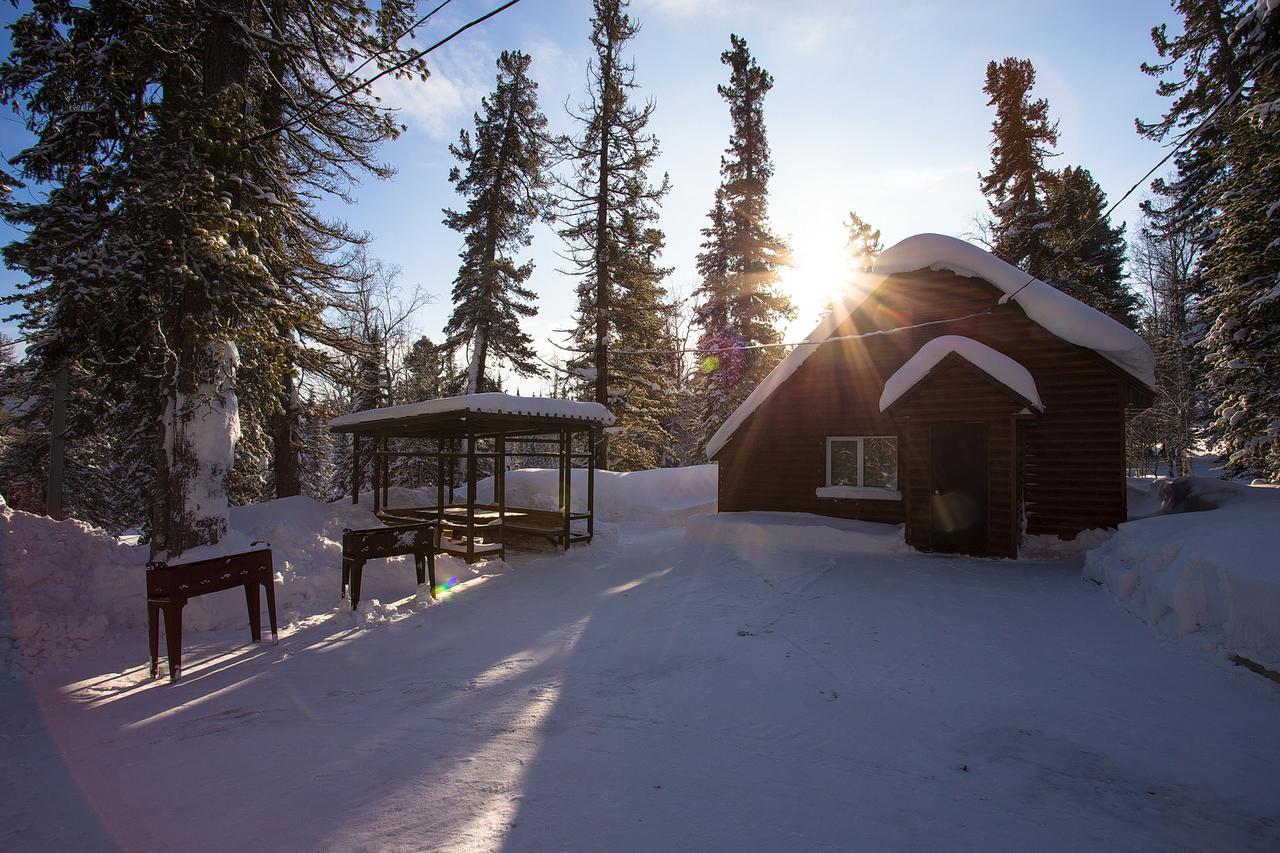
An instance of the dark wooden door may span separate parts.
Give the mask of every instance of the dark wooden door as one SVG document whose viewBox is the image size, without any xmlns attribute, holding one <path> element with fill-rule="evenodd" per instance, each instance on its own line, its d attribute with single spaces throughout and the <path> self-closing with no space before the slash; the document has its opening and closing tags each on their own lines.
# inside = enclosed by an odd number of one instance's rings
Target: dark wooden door
<svg viewBox="0 0 1280 853">
<path fill-rule="evenodd" d="M 988 552 L 987 520 L 988 514 L 988 451 L 987 428 L 984 423 L 942 422 L 930 426 L 931 534 L 931 549 L 935 551 L 984 555 Z"/>
</svg>

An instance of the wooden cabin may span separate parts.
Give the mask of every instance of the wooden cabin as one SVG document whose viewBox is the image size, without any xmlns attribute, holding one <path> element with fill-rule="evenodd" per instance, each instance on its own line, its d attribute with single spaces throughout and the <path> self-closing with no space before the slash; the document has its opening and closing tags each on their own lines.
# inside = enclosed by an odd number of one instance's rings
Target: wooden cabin
<svg viewBox="0 0 1280 853">
<path fill-rule="evenodd" d="M 779 364 L 708 442 L 708 456 L 719 464 L 719 510 L 800 512 L 904 525 L 906 541 L 918 550 L 1016 558 L 1024 532 L 1071 538 L 1085 529 L 1113 527 L 1126 519 L 1125 436 L 1127 417 L 1151 404 L 1155 365 L 1150 349 L 1135 332 L 972 245 L 950 237 L 924 233 L 888 248 L 821 325 Z"/>
</svg>

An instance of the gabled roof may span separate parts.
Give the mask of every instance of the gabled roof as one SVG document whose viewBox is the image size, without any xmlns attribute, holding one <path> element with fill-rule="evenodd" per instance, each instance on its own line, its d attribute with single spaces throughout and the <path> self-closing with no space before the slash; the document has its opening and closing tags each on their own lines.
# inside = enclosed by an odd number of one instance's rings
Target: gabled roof
<svg viewBox="0 0 1280 853">
<path fill-rule="evenodd" d="M 977 341 L 962 336 L 946 335 L 929 340 L 886 381 L 879 403 L 879 410 L 884 413 L 905 394 L 923 380 L 941 362 L 950 355 L 955 354 L 986 374 L 999 385 L 1008 390 L 1015 399 L 1041 412 L 1044 408 L 1033 377 L 1026 368 L 1010 357 Z"/>
<path fill-rule="evenodd" d="M 351 432 L 392 425 L 435 415 L 477 413 L 544 418 L 559 421 L 582 421 L 608 426 L 615 422 L 614 416 L 600 403 L 584 402 L 555 398 L 519 396 L 496 392 L 490 392 L 435 399 L 350 413 L 331 419 L 328 426 L 334 432 Z"/>
<path fill-rule="evenodd" d="M 871 273 L 858 274 L 846 296 L 804 341 L 795 347 L 748 396 L 706 444 L 707 457 L 714 457 L 753 412 L 810 357 L 890 275 L 927 269 L 946 270 L 967 277 L 982 278 L 1003 292 L 1002 302 L 1011 299 L 1036 323 L 1063 340 L 1094 351 L 1151 390 L 1155 388 L 1154 357 L 1148 345 L 1136 333 L 1111 318 L 975 246 L 957 238 L 934 234 L 918 234 L 896 244 L 880 254 Z"/>
</svg>

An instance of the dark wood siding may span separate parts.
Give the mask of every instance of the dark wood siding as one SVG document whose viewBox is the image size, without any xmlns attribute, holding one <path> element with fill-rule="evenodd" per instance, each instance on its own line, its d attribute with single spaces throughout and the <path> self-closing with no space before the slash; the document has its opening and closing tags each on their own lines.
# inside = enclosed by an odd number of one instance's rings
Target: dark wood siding
<svg viewBox="0 0 1280 853">
<path fill-rule="evenodd" d="M 909 447 L 907 464 L 911 467 L 904 488 L 910 522 L 907 529 L 907 543 L 923 550 L 931 550 L 930 534 L 931 482 L 929 467 L 929 428 L 932 423 L 952 421 L 984 422 L 988 436 L 988 553 L 993 556 L 1016 557 L 1018 541 L 1015 446 L 1015 415 L 1023 407 L 994 385 L 983 373 L 954 355 L 945 360 L 892 410 Z M 963 407 L 957 406 L 957 400 L 964 400 Z"/>
<path fill-rule="evenodd" d="M 1001 429 L 992 431 L 992 484 L 1008 482 L 1007 514 L 997 517 L 993 500 L 991 525 L 1000 525 L 999 541 L 1007 543 L 1006 524 L 1018 529 L 1019 487 L 1025 500 L 1027 532 L 1072 535 L 1086 528 L 1114 526 L 1125 519 L 1124 410 L 1133 381 L 1097 354 L 1060 340 L 1029 319 L 1014 302 L 981 316 L 853 341 L 832 341 L 823 345 L 754 412 L 717 456 L 720 467 L 720 509 L 727 511 L 758 510 L 796 511 L 901 524 L 911 512 L 913 538 L 928 504 L 916 495 L 921 477 L 928 484 L 918 436 L 877 409 L 884 381 L 928 339 L 949 333 L 970 337 L 1010 356 L 1032 372 L 1046 411 L 1032 421 L 1014 426 L 1007 396 Z M 835 334 L 841 335 L 984 312 L 996 305 L 1001 291 L 983 280 L 943 272 L 926 271 L 890 277 Z M 904 501 L 835 501 L 816 498 L 815 489 L 825 482 L 825 437 L 829 435 L 886 435 L 899 434 L 899 476 Z M 953 419 L 990 419 L 994 396 L 978 394 L 969 379 L 951 386 L 934 382 L 931 387 Z"/>
</svg>

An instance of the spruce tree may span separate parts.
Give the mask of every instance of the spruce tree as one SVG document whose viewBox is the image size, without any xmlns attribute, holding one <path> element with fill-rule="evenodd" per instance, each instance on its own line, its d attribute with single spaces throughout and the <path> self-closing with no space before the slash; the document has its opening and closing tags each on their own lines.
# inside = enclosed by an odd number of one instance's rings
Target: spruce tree
<svg viewBox="0 0 1280 853">
<path fill-rule="evenodd" d="M 1239 103 L 1218 107 L 1243 85 L 1251 63 L 1233 38 L 1246 8 L 1253 4 L 1247 0 L 1177 0 L 1172 4 L 1181 17 L 1181 32 L 1171 38 L 1164 22 L 1152 28 L 1151 37 L 1160 61 L 1140 64 L 1143 72 L 1158 79 L 1157 94 L 1172 100 L 1165 114 L 1157 121 L 1135 120 L 1139 134 L 1164 144 L 1200 125 L 1218 108 L 1218 118 L 1186 140 L 1173 159 L 1176 171 L 1172 179 L 1159 178 L 1152 184 L 1158 199 L 1145 204 L 1151 227 L 1169 233 L 1188 233 L 1203 247 L 1209 236 L 1209 220 L 1215 210 L 1227 164 L 1223 157 L 1229 124 L 1241 112 Z"/>
<path fill-rule="evenodd" d="M 629 393 L 615 376 L 611 356 L 622 325 L 639 319 L 629 315 L 662 312 L 660 280 L 669 272 L 655 263 L 664 239 L 657 229 L 658 206 L 670 188 L 666 174 L 657 185 L 648 176 L 660 152 L 657 140 L 647 129 L 656 104 L 631 102 L 630 92 L 636 88 L 634 66 L 625 56 L 627 45 L 640 28 L 625 12 L 628 5 L 624 0 L 593 0 L 594 16 L 591 23 L 592 58 L 588 67 L 587 101 L 569 115 L 581 126 L 577 135 L 562 142 L 562 156 L 571 163 L 572 175 L 558 184 L 557 207 L 561 236 L 569 246 L 571 269 L 579 278 L 576 322 L 573 338 L 584 357 L 571 361 L 569 367 L 589 388 L 589 397 L 608 406 Z M 596 466 L 606 468 L 611 465 L 607 436 L 596 444 Z"/>
<path fill-rule="evenodd" d="M 528 77 L 529 55 L 504 51 L 498 58 L 497 86 L 476 115 L 474 139 L 465 129 L 450 150 L 460 163 L 448 176 L 458 192 L 468 200 L 465 212 L 445 211 L 445 225 L 465 236 L 465 244 L 453 290 L 454 309 L 445 329 L 449 345 L 470 347 L 464 394 L 492 390 L 485 370 L 491 356 L 507 361 L 520 376 L 541 375 L 530 336 L 521 329 L 521 320 L 536 315 L 535 294 L 524 284 L 535 269 L 532 260 L 518 266 L 512 254 L 531 243 L 530 224 L 544 211 L 550 138 L 546 135 L 547 119 L 537 109 L 537 84 Z"/>
<path fill-rule="evenodd" d="M 884 248 L 881 242 L 881 231 L 862 219 L 855 211 L 850 211 L 848 220 L 844 225 L 848 233 L 846 245 L 850 253 L 850 258 L 854 272 L 871 272 L 876 258 Z"/>
<path fill-rule="evenodd" d="M 702 334 L 698 346 L 704 350 L 699 383 L 703 401 L 697 427 L 702 445 L 785 354 L 779 346 L 759 346 L 781 343 L 782 325 L 796 313 L 789 297 L 778 289 L 780 267 L 789 264 L 789 244 L 773 232 L 768 216 L 768 186 L 773 170 L 764 117 L 764 99 L 774 84 L 771 75 L 759 66 L 742 37 L 730 35 L 731 46 L 720 58 L 730 68 L 729 84 L 717 86 L 719 94 L 728 103 L 732 129 L 728 147 L 721 159 L 721 184 L 717 189 L 697 266 L 701 281 L 695 294 L 700 300 L 694 316 Z"/>
<path fill-rule="evenodd" d="M 1130 328 L 1135 328 L 1137 323 L 1137 298 L 1125 284 L 1125 267 L 1126 244 L 1123 224 L 1113 227 L 1109 221 L 1098 222 L 1107 208 L 1106 196 L 1087 169 L 1068 166 L 1059 172 L 1046 173 L 1044 199 L 1051 227 L 1043 232 L 1044 260 L 1039 277 L 1076 299 L 1107 314 Z"/>
<path fill-rule="evenodd" d="M 1260 476 L 1280 483 L 1280 241 L 1275 217 L 1280 209 L 1280 14 L 1258 3 L 1236 30 L 1241 52 L 1257 64 L 1237 119 L 1224 128 L 1221 161 L 1224 166 L 1215 213 L 1210 222 L 1212 237 L 1203 255 L 1201 273 L 1206 283 L 1200 314 L 1208 329 L 1201 346 L 1206 360 L 1209 403 L 1213 406 L 1208 433 L 1232 474 Z"/>
<path fill-rule="evenodd" d="M 155 551 L 171 555 L 218 538 L 225 525 L 225 498 L 239 416 L 246 414 L 262 425 L 288 386 L 304 335 L 323 333 L 321 311 L 342 273 L 339 250 L 355 236 L 314 212 L 314 198 L 341 189 L 358 171 L 389 172 L 371 159 L 373 148 L 401 129 L 377 105 L 362 77 L 343 73 L 351 56 L 381 52 L 375 68 L 409 58 L 404 50 L 383 45 L 410 22 L 411 2 L 384 2 L 375 15 L 362 0 L 226 0 L 198 5 L 96 1 L 77 6 L 64 2 L 40 3 L 12 26 L 14 50 L 0 71 L 0 92 L 23 115 L 37 142 L 15 158 L 21 179 L 49 189 L 43 197 L 9 207 L 5 215 L 26 234 L 5 248 L 5 259 L 30 277 L 20 298 L 34 369 L 45 376 L 69 364 L 87 371 L 98 386 L 120 388 L 148 409 Z M 271 388 L 248 394 L 235 375 L 238 361 L 248 375 L 270 377 Z M 236 338 L 265 363 L 253 366 L 237 359 Z M 340 88 L 344 96 L 320 111 L 304 108 Z M 238 408 L 239 395 L 251 402 L 277 399 L 271 406 Z M 286 103 L 294 120 L 279 128 Z M 404 72 L 426 74 L 420 63 Z"/>
<path fill-rule="evenodd" d="M 991 216 L 989 224 L 991 250 L 999 257 L 1039 278 L 1044 278 L 1044 265 L 1048 258 L 1045 246 L 1045 231 L 1053 226 L 1044 198 L 1044 189 L 1048 172 L 1046 162 L 1058 140 L 1057 123 L 1048 121 L 1048 102 L 1042 98 L 1033 100 L 1030 93 L 1035 81 L 1035 70 L 1030 60 L 1009 57 L 998 63 L 988 63 L 984 90 L 997 115 L 992 125 L 991 170 L 980 178 L 982 192 L 986 196 Z"/>
</svg>

